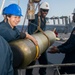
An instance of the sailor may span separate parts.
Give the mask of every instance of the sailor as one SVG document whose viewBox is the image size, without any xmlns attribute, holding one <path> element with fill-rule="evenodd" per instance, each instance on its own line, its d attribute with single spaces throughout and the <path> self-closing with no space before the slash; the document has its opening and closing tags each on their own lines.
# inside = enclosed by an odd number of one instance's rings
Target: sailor
<svg viewBox="0 0 75 75">
<path fill-rule="evenodd" d="M 14 40 L 23 39 L 27 38 L 31 40 L 32 40 L 35 45 L 39 45 L 38 44 L 35 38 L 34 38 L 30 35 L 27 33 L 21 33 L 16 27 L 20 21 L 22 14 L 21 8 L 16 4 L 10 4 L 6 9 L 5 13 L 7 21 L 6 19 L 6 23 L 4 20 L 1 24 L 0 22 L 0 35 L 3 36 L 4 39 L 8 42 L 10 42 Z M 18 72 L 14 71 L 14 75 L 18 75 Z M 14 68 L 14 70 L 15 70 L 15 69 Z"/>
<path fill-rule="evenodd" d="M 34 34 L 34 33 L 37 33 L 41 31 L 38 29 L 38 25 L 41 28 L 41 30 L 45 31 L 46 28 L 46 15 L 48 14 L 49 11 L 49 4 L 47 2 L 43 2 L 40 4 L 40 11 L 35 15 L 35 19 L 34 20 L 29 20 L 28 31 L 29 34 Z M 46 65 L 48 64 L 48 61 L 47 61 L 47 55 L 46 55 L 46 52 L 43 53 L 43 54 L 39 57 L 38 61 L 39 61 L 39 64 Z M 39 73 L 40 75 L 46 75 L 46 68 L 40 68 Z M 26 75 L 32 75 L 32 71 L 33 69 L 28 69 L 26 70 Z M 32 62 L 30 65 L 34 65 L 35 64 L 35 61 Z M 39 18 L 40 18 L 40 21 L 39 21 Z M 41 22 L 40 21 L 41 21 Z M 40 23 L 40 24 L 39 24 Z"/>
<path fill-rule="evenodd" d="M 65 55 L 64 59 L 63 59 L 62 63 L 71 63 L 69 64 L 74 63 L 75 63 L 75 27 L 74 27 L 68 40 L 64 43 L 63 44 L 56 47 L 57 46 L 53 46 L 48 52 L 53 54 L 56 53 L 64 53 Z M 62 74 L 66 74 L 64 73 L 71 74 L 75 74 L 75 66 L 63 66 L 65 67 L 61 67 L 60 72 Z"/>
<path fill-rule="evenodd" d="M 1 35 L 0 38 L 0 75 L 14 75 L 13 72 L 13 54 L 11 49 L 9 45 L 6 41 Z"/>
</svg>

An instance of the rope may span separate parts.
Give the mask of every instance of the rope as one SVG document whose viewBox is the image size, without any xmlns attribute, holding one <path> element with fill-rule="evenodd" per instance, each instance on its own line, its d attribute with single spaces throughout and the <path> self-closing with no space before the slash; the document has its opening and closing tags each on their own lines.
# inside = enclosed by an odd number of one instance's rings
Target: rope
<svg viewBox="0 0 75 75">
<path fill-rule="evenodd" d="M 39 30 L 41 32 L 47 37 L 48 41 L 48 47 L 50 46 L 50 42 L 49 41 L 50 41 L 48 37 L 40 27 L 41 23 L 40 18 L 40 12 L 39 14 L 38 17 L 39 15 L 38 20 L 38 25 L 37 30 L 33 33 L 35 33 Z"/>
<path fill-rule="evenodd" d="M 50 46 L 50 42 L 49 41 L 50 41 L 48 37 L 40 27 L 38 27 L 38 30 L 44 34 L 48 40 L 48 47 Z"/>
<path fill-rule="evenodd" d="M 28 25 L 25 30 L 25 32 L 28 28 L 30 22 L 31 23 L 28 19 Z M 38 3 L 35 8 L 35 12 L 36 12 L 38 5 Z M 32 23 L 33 25 L 38 26 L 36 25 Z"/>
<path fill-rule="evenodd" d="M 75 63 L 67 63 L 65 64 L 56 64 L 44 65 L 38 65 L 28 66 L 27 69 L 36 68 L 40 68 L 53 67 L 59 67 L 64 66 L 62 67 L 67 66 L 75 66 Z"/>
<path fill-rule="evenodd" d="M 33 33 L 35 33 L 39 30 L 41 32 L 46 36 L 48 40 L 48 46 L 50 46 L 50 42 L 49 41 L 50 41 L 48 37 L 40 27 L 40 21 L 39 23 L 39 27 L 38 25 L 37 30 Z M 34 25 L 35 26 L 37 26 L 36 24 L 29 22 L 30 23 Z"/>
</svg>

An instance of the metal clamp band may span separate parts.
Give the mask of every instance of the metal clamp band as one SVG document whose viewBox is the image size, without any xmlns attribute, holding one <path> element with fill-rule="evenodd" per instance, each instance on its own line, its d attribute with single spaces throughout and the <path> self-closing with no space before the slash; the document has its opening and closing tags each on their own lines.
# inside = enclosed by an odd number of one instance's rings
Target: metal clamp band
<svg viewBox="0 0 75 75">
<path fill-rule="evenodd" d="M 36 53 L 35 60 L 38 59 L 40 52 L 39 46 L 37 44 L 36 47 Z"/>
</svg>

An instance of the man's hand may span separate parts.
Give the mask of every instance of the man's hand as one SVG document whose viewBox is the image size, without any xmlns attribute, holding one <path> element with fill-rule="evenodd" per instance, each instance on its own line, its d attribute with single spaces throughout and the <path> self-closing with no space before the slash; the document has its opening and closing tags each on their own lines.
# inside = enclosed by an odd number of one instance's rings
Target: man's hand
<svg viewBox="0 0 75 75">
<path fill-rule="evenodd" d="M 56 47 L 54 46 L 51 48 L 50 49 L 48 52 L 49 53 L 59 53 L 59 49 Z"/>
</svg>

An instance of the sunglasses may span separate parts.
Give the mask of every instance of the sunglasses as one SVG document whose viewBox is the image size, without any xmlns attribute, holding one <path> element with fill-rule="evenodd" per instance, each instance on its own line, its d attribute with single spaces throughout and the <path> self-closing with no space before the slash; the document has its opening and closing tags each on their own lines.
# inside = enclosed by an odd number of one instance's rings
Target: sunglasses
<svg viewBox="0 0 75 75">
<path fill-rule="evenodd" d="M 43 12 L 48 12 L 50 10 L 42 9 Z"/>
</svg>

